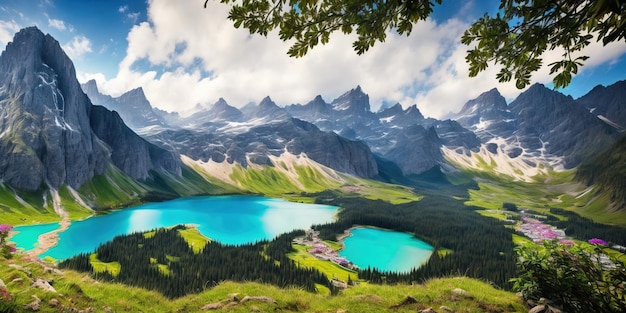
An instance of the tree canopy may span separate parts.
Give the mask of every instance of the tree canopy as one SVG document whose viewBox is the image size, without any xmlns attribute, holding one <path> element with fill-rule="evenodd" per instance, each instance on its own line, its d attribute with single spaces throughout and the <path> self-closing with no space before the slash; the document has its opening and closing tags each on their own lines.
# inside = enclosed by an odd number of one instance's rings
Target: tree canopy
<svg viewBox="0 0 626 313">
<path fill-rule="evenodd" d="M 567 86 L 588 57 L 577 54 L 595 39 L 605 44 L 626 39 L 626 19 L 624 12 L 626 0 L 501 0 L 499 11 L 495 16 L 485 15 L 474 22 L 462 36 L 461 42 L 469 47 L 466 59 L 470 66 L 469 76 L 475 76 L 493 63 L 502 67 L 497 77 L 501 83 L 515 79 L 517 88 L 523 88 L 529 84 L 531 75 L 543 65 L 542 55 L 549 50 L 562 50 L 561 60 L 548 64 L 556 88 Z M 280 40 L 295 40 L 287 53 L 293 57 L 301 57 L 317 45 L 328 43 L 333 32 L 354 33 L 359 35 L 352 45 L 357 54 L 362 54 L 377 43 L 385 41 L 388 31 L 394 31 L 401 35 L 409 35 L 416 23 L 429 17 L 437 4 L 441 4 L 442 0 L 268 0 L 220 0 L 232 6 L 228 16 L 237 28 L 244 27 L 254 34 L 268 35 L 270 31 L 277 29 Z"/>
</svg>

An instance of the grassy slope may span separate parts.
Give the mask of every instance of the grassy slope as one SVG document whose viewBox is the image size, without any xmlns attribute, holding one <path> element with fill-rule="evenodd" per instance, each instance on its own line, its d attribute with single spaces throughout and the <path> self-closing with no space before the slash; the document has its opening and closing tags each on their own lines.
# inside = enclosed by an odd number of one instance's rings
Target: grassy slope
<svg viewBox="0 0 626 313">
<path fill-rule="evenodd" d="M 59 216 L 54 213 L 49 195 L 39 191 L 32 192 L 20 191 L 15 191 L 4 184 L 0 183 L 0 221 L 13 225 L 31 224 L 55 222 L 60 220 Z M 29 204 L 18 201 L 15 194 L 25 202 Z M 48 198 L 45 204 L 44 197 Z"/>
<path fill-rule="evenodd" d="M 358 276 L 357 272 L 346 269 L 332 262 L 318 259 L 309 253 L 307 251 L 307 247 L 300 245 L 292 245 L 296 251 L 289 254 L 288 257 L 296 262 L 299 266 L 313 268 L 317 269 L 331 279 L 334 278 L 346 281 L 348 281 L 349 276 L 353 280 L 357 280 Z"/>
<path fill-rule="evenodd" d="M 66 270 L 62 275 L 44 272 L 44 265 L 24 259 L 0 260 L 0 274 L 19 309 L 33 301 L 33 294 L 42 300 L 40 312 L 57 312 L 62 308 L 84 310 L 91 308 L 100 311 L 109 306 L 113 312 L 129 311 L 134 312 L 198 312 L 203 305 L 229 299 L 230 294 L 237 293 L 240 300 L 245 295 L 256 296 L 268 296 L 276 300 L 276 303 L 249 302 L 232 307 L 228 312 L 249 312 L 256 307 L 261 311 L 335 312 L 342 309 L 352 312 L 415 312 L 416 308 L 434 307 L 437 311 L 441 305 L 445 305 L 457 311 L 470 312 L 526 312 L 525 308 L 514 294 L 493 288 L 491 285 L 477 280 L 459 277 L 432 280 L 423 285 L 414 285 L 382 286 L 365 284 L 345 290 L 341 295 L 333 297 L 325 295 L 309 293 L 296 289 L 281 289 L 271 286 L 254 282 L 242 283 L 222 282 L 203 292 L 174 300 L 169 300 L 157 293 L 115 283 L 95 283 L 88 275 Z M 22 271 L 6 265 L 13 264 L 25 267 L 32 272 L 32 277 L 53 278 L 57 294 L 30 287 L 30 277 Z M 392 306 L 403 301 L 408 296 L 414 296 L 419 303 L 391 309 Z M 455 288 L 460 288 L 469 292 L 470 297 L 455 297 L 451 291 Z M 50 303 L 50 299 L 56 299 L 60 302 L 56 307 Z"/>
<path fill-rule="evenodd" d="M 551 172 L 547 175 L 537 176 L 535 183 L 528 183 L 503 179 L 501 177 L 484 172 L 480 174 L 479 190 L 469 190 L 469 197 L 466 204 L 493 210 L 499 210 L 505 202 L 516 204 L 519 208 L 528 208 L 539 212 L 546 213 L 550 207 L 560 208 L 574 212 L 600 223 L 615 225 L 626 226 L 626 215 L 622 212 L 609 212 L 605 210 L 609 203 L 608 197 L 598 196 L 591 192 L 585 192 L 585 186 L 574 181 L 575 172 L 571 170 L 562 172 Z"/>
</svg>

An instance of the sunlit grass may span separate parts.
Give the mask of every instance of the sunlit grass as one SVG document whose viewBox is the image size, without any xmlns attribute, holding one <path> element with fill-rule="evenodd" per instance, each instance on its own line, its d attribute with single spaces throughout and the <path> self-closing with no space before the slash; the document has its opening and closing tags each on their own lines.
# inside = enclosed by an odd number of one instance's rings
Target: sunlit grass
<svg viewBox="0 0 626 313">
<path fill-rule="evenodd" d="M 114 277 L 118 276 L 121 270 L 121 264 L 118 262 L 110 262 L 106 263 L 99 260 L 97 256 L 98 255 L 94 253 L 89 255 L 90 263 L 96 273 L 107 272 L 108 272 Z"/>
<path fill-rule="evenodd" d="M 256 282 L 238 283 L 226 281 L 207 284 L 206 290 L 177 299 L 168 299 L 157 292 L 110 282 L 96 282 L 86 274 L 67 270 L 61 275 L 44 273 L 44 266 L 54 266 L 49 264 L 42 265 L 28 261 L 23 261 L 18 258 L 13 260 L 0 260 L 0 275 L 7 286 L 7 290 L 13 294 L 18 306 L 23 307 L 33 299 L 32 294 L 42 300 L 39 312 L 59 312 L 59 308 L 49 304 L 54 297 L 69 312 L 72 308 L 76 311 L 92 308 L 99 312 L 107 308 L 114 312 L 199 312 L 205 304 L 220 302 L 226 304 L 233 298 L 241 299 L 246 296 L 269 296 L 277 303 L 251 302 L 235 305 L 227 312 L 248 312 L 255 310 L 262 312 L 287 311 L 310 312 L 336 312 L 342 310 L 346 312 L 411 312 L 429 307 L 438 308 L 444 304 L 458 312 L 528 312 L 515 294 L 495 288 L 488 283 L 464 277 L 455 277 L 429 280 L 424 285 L 378 285 L 362 283 L 358 286 L 349 288 L 336 296 L 330 296 L 323 289 L 318 293 L 311 293 L 298 288 L 281 288 Z M 56 293 L 50 293 L 23 283 L 31 278 L 21 270 L 7 266 L 8 264 L 17 264 L 31 271 L 33 277 L 53 278 Z M 392 310 L 392 306 L 402 302 L 409 295 L 419 300 L 417 305 L 402 306 Z M 468 292 L 468 297 L 454 297 L 452 291 L 456 288 L 460 288 Z"/>
<path fill-rule="evenodd" d="M 329 279 L 336 278 L 347 282 L 349 278 L 356 281 L 358 275 L 356 271 L 349 270 L 330 261 L 322 260 L 318 259 L 307 251 L 308 247 L 301 245 L 294 244 L 293 246 L 296 251 L 288 254 L 288 257 L 295 262 L 299 266 L 303 267 L 314 268 L 326 275 Z"/>
<path fill-rule="evenodd" d="M 188 244 L 191 249 L 197 254 L 201 252 L 202 250 L 211 240 L 203 235 L 195 228 L 189 226 L 189 228 L 178 230 L 180 235 Z"/>
</svg>

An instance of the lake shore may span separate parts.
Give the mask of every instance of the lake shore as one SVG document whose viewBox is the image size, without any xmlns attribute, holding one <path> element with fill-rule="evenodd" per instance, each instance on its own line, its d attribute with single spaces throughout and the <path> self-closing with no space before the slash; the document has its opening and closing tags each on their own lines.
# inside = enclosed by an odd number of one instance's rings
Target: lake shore
<svg viewBox="0 0 626 313">
<path fill-rule="evenodd" d="M 38 238 L 38 245 L 33 249 L 26 251 L 24 254 L 31 257 L 37 257 L 51 248 L 58 245 L 59 237 L 59 233 L 60 233 L 68 229 L 71 224 L 71 220 L 66 216 L 64 216 L 59 223 L 59 228 L 47 233 L 42 234 Z"/>
</svg>

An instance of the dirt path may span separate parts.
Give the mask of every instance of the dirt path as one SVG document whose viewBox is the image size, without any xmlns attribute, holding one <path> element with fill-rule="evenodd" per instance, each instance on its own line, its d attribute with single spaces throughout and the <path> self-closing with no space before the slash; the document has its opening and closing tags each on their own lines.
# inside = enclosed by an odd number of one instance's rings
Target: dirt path
<svg viewBox="0 0 626 313">
<path fill-rule="evenodd" d="M 43 234 L 38 237 L 38 245 L 33 249 L 26 252 L 25 254 L 32 257 L 36 257 L 50 249 L 58 244 L 59 236 L 58 234 L 68 229 L 71 223 L 69 216 L 67 212 L 62 205 L 59 194 L 57 190 L 52 190 L 51 192 L 53 200 L 53 207 L 55 212 L 61 217 L 61 221 L 59 223 L 60 227 L 50 232 Z"/>
</svg>

